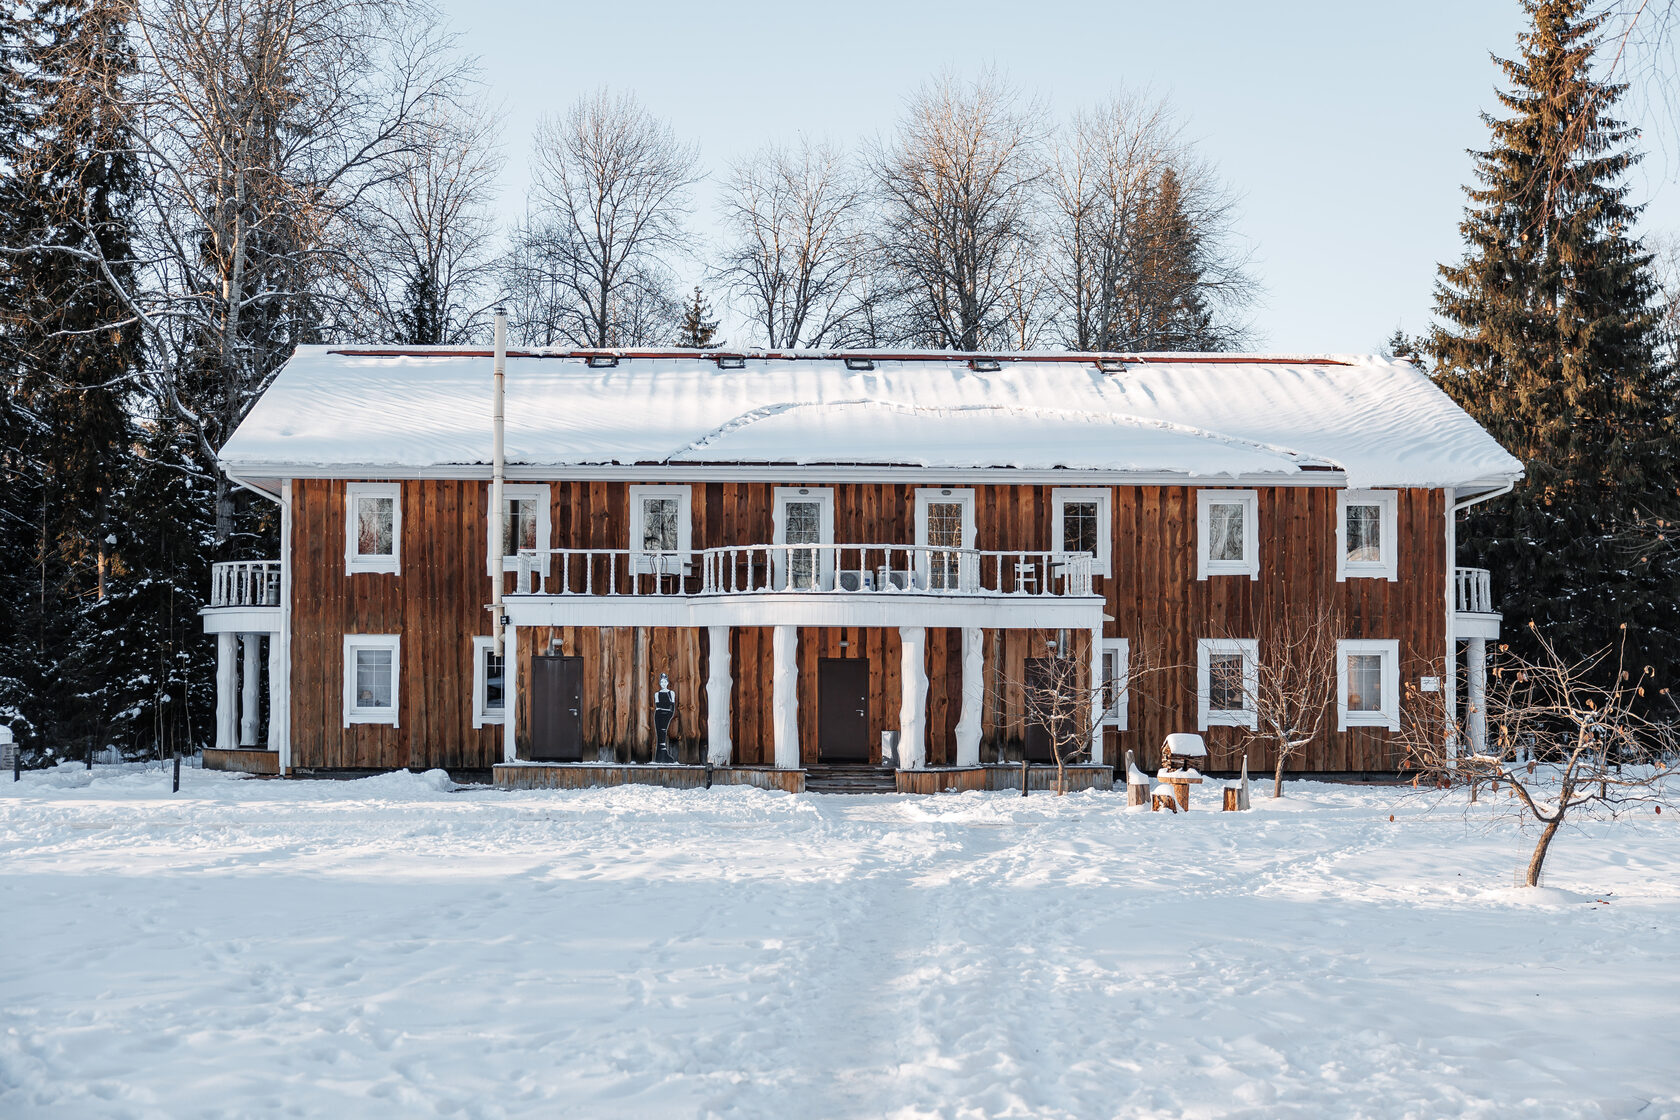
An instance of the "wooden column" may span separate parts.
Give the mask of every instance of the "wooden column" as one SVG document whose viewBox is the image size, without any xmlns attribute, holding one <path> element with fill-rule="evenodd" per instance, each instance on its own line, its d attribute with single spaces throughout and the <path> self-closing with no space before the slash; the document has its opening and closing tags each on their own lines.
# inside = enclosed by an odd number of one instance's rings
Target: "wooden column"
<svg viewBox="0 0 1680 1120">
<path fill-rule="evenodd" d="M 259 721 L 258 684 L 261 635 L 257 633 L 244 633 L 238 636 L 244 653 L 240 689 L 241 711 L 239 741 L 241 747 L 256 747 Z"/>
<path fill-rule="evenodd" d="M 237 685 L 235 647 L 237 635 L 231 632 L 218 633 L 215 742 L 217 749 L 233 749 L 236 739 L 236 695 Z"/>
<path fill-rule="evenodd" d="M 707 724 L 708 760 L 713 766 L 729 766 L 732 760 L 731 721 L 732 688 L 730 630 L 729 626 L 712 626 L 707 628 L 708 643 Z"/>
<path fill-rule="evenodd" d="M 1467 696 L 1467 727 L 1472 752 L 1478 754 L 1485 753 L 1486 741 L 1485 687 L 1486 683 L 1485 638 L 1468 638 L 1466 659 L 1468 683 Z"/>
<path fill-rule="evenodd" d="M 1090 631 L 1090 680 L 1092 688 L 1091 711 L 1092 726 L 1091 733 L 1091 762 L 1097 766 L 1105 763 L 1104 716 L 1105 712 L 1104 691 L 1102 687 L 1102 647 L 1103 631 L 1100 623 Z"/>
<path fill-rule="evenodd" d="M 772 637 L 773 673 L 772 721 L 774 762 L 777 769 L 799 769 L 801 764 L 798 734 L 798 703 L 797 696 L 798 674 L 798 629 L 794 626 L 775 626 Z"/>
<path fill-rule="evenodd" d="M 928 685 L 925 666 L 925 629 L 921 627 L 900 627 L 902 653 L 899 761 L 899 768 L 917 770 L 925 768 L 926 754 L 926 719 Z"/>
<path fill-rule="evenodd" d="M 962 680 L 960 718 L 955 730 L 956 746 L 956 766 L 978 766 L 982 728 L 984 692 L 983 657 L 984 631 L 980 628 L 964 627 L 961 633 Z"/>
</svg>

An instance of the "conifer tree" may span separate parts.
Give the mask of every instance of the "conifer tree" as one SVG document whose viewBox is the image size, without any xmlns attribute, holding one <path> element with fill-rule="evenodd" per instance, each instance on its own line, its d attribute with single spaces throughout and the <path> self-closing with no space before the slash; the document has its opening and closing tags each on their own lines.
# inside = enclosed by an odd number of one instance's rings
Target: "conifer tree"
<svg viewBox="0 0 1680 1120">
<path fill-rule="evenodd" d="M 1511 640 L 1521 642 L 1532 620 L 1556 646 L 1580 655 L 1609 643 L 1619 623 L 1629 622 L 1645 662 L 1673 664 L 1677 590 L 1665 560 L 1629 544 L 1628 527 L 1673 505 L 1675 450 L 1670 385 L 1656 358 L 1650 260 L 1630 231 L 1640 209 L 1629 202 L 1625 174 L 1638 157 L 1628 148 L 1633 132 L 1611 114 L 1624 87 L 1595 80 L 1590 70 L 1602 20 L 1580 0 L 1524 0 L 1532 26 L 1520 36 L 1517 58 L 1497 61 L 1510 88 L 1500 92 L 1501 115 L 1484 114 L 1492 143 L 1474 156 L 1475 176 L 1461 229 L 1467 245 L 1462 261 L 1440 269 L 1435 308 L 1442 323 L 1429 342 L 1441 386 L 1523 463 L 1526 474 L 1512 495 L 1474 508 L 1459 533 L 1461 557 L 1492 569 Z"/>
<path fill-rule="evenodd" d="M 30 566 L 0 620 L 0 645 L 10 650 L 13 669 L 0 669 L 0 676 L 22 681 L 19 717 L 34 738 L 67 744 L 98 734 L 99 720 L 64 673 L 78 618 L 85 604 L 103 598 L 107 589 L 112 488 L 125 474 L 133 433 L 128 411 L 139 356 L 137 332 L 116 325 L 126 319 L 104 276 L 83 254 L 92 245 L 123 279 L 132 268 L 128 226 L 135 175 L 125 128 L 111 108 L 110 90 L 129 68 L 126 6 L 106 0 L 39 0 L 14 21 L 8 56 L 6 154 L 0 189 L 5 216 L 4 299 L 0 301 L 0 333 L 4 336 L 6 475 L 28 507 L 7 506 L 8 537 Z M 75 665 L 79 674 L 98 674 L 99 666 L 86 658 Z"/>
<path fill-rule="evenodd" d="M 700 287 L 696 286 L 693 290 L 692 298 L 686 303 L 684 315 L 676 345 L 689 348 L 701 349 L 717 344 L 716 337 L 718 322 Z"/>
</svg>

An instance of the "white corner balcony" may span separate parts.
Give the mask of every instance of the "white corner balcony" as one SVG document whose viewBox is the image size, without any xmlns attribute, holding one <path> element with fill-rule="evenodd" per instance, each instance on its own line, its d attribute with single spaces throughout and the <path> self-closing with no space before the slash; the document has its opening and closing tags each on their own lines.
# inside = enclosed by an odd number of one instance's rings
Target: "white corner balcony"
<svg viewBox="0 0 1680 1120">
<path fill-rule="evenodd" d="M 1463 640 L 1474 639 L 1495 640 L 1499 637 L 1502 614 L 1493 608 L 1490 573 L 1487 569 L 1459 567 L 1455 569 L 1455 600 L 1454 633 L 1456 638 Z"/>
<path fill-rule="evenodd" d="M 584 549 L 534 549 L 519 552 L 516 590 L 503 601 L 514 625 L 784 626 L 1089 627 L 1104 601 L 1093 589 L 1093 559 L 1089 555 L 1034 551 L 1001 552 L 905 545 L 732 545 L 687 553 Z"/>
<path fill-rule="evenodd" d="M 281 562 L 276 560 L 219 562 L 212 565 L 210 604 L 200 610 L 206 633 L 277 633 L 281 625 Z"/>
</svg>

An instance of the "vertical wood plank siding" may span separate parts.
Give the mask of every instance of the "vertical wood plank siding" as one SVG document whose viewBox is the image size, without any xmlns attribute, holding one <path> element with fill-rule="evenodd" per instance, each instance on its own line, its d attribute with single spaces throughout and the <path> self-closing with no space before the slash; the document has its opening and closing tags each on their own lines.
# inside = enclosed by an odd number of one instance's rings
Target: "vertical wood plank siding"
<svg viewBox="0 0 1680 1120">
<path fill-rule="evenodd" d="M 298 480 L 294 483 L 292 697 L 294 767 L 489 766 L 501 758 L 501 727 L 471 728 L 472 636 L 490 633 L 483 559 L 488 485 L 482 481 L 404 481 L 400 575 L 345 574 L 345 481 Z M 1133 691 L 1128 732 L 1108 732 L 1110 758 L 1132 748 L 1148 766 L 1167 732 L 1195 729 L 1195 642 L 1222 629 L 1245 635 L 1292 603 L 1327 604 L 1347 616 L 1347 637 L 1398 639 L 1403 682 L 1437 670 L 1445 649 L 1445 500 L 1442 491 L 1398 492 L 1399 581 L 1335 579 L 1336 489 L 1312 486 L 1258 488 L 1260 580 L 1235 575 L 1196 580 L 1195 487 L 1115 487 L 1111 526 L 1115 576 L 1098 580 L 1113 620 L 1104 630 L 1176 668 Z M 625 762 L 652 757 L 651 696 L 661 670 L 670 673 L 681 713 L 673 731 L 684 761 L 700 759 L 705 729 L 706 636 L 698 629 L 522 630 L 518 656 L 524 661 L 558 637 L 564 651 L 584 657 L 586 746 Z M 816 664 L 821 657 L 867 657 L 871 665 L 869 704 L 872 758 L 882 731 L 897 731 L 901 668 L 896 629 L 801 628 L 799 662 L 801 758 L 816 762 Z M 348 633 L 401 633 L 400 727 L 342 723 L 343 636 Z M 982 758 L 1017 755 L 1024 732 L 1020 687 L 1027 657 L 1042 656 L 1050 632 L 988 631 Z M 731 637 L 735 690 L 731 721 L 737 762 L 748 766 L 771 763 L 771 642 L 769 629 L 734 628 Z M 628 547 L 628 482 L 570 481 L 549 483 L 554 545 L 605 549 Z M 773 482 L 708 482 L 693 484 L 693 547 L 771 541 Z M 1049 486 L 976 486 L 977 547 L 984 550 L 1044 550 L 1057 541 Z M 914 483 L 834 484 L 836 541 L 863 543 L 913 542 Z M 933 629 L 927 639 L 929 763 L 953 763 L 961 687 L 961 631 Z M 1392 771 L 1399 761 L 1389 733 L 1371 728 L 1338 733 L 1331 729 L 1297 764 L 1309 771 Z M 1206 734 L 1215 750 L 1236 752 L 1243 736 L 1237 728 L 1212 728 Z M 1265 749 L 1248 747 L 1251 769 L 1272 765 Z M 1075 654 L 1085 656 L 1086 638 L 1075 634 Z"/>
</svg>

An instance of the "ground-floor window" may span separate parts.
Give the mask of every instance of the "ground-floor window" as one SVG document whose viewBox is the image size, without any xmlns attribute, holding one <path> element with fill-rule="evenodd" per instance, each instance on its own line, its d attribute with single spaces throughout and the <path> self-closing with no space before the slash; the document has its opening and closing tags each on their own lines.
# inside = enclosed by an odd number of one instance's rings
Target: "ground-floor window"
<svg viewBox="0 0 1680 1120">
<path fill-rule="evenodd" d="M 1204 730 L 1211 726 L 1239 726 L 1254 729 L 1257 724 L 1257 715 L 1253 698 L 1258 690 L 1258 666 L 1257 643 L 1255 639 L 1200 639 L 1198 643 L 1198 728 Z"/>
<path fill-rule="evenodd" d="M 505 718 L 505 658 L 496 655 L 493 636 L 473 637 L 474 672 L 473 679 L 473 727 L 503 723 Z"/>
<path fill-rule="evenodd" d="M 1352 726 L 1375 726 L 1399 731 L 1399 661 L 1397 640 L 1344 640 L 1337 643 L 1338 697 L 1338 731 Z"/>
<path fill-rule="evenodd" d="M 1128 729 L 1129 690 L 1128 685 L 1129 657 L 1129 641 L 1124 638 L 1104 638 L 1102 645 L 1101 667 L 1103 686 L 1103 725 L 1122 730 Z"/>
<path fill-rule="evenodd" d="M 344 690 L 343 705 L 345 726 L 355 723 L 383 723 L 398 727 L 399 722 L 397 703 L 400 662 L 400 637 L 396 635 L 346 635 L 344 641 Z"/>
</svg>

